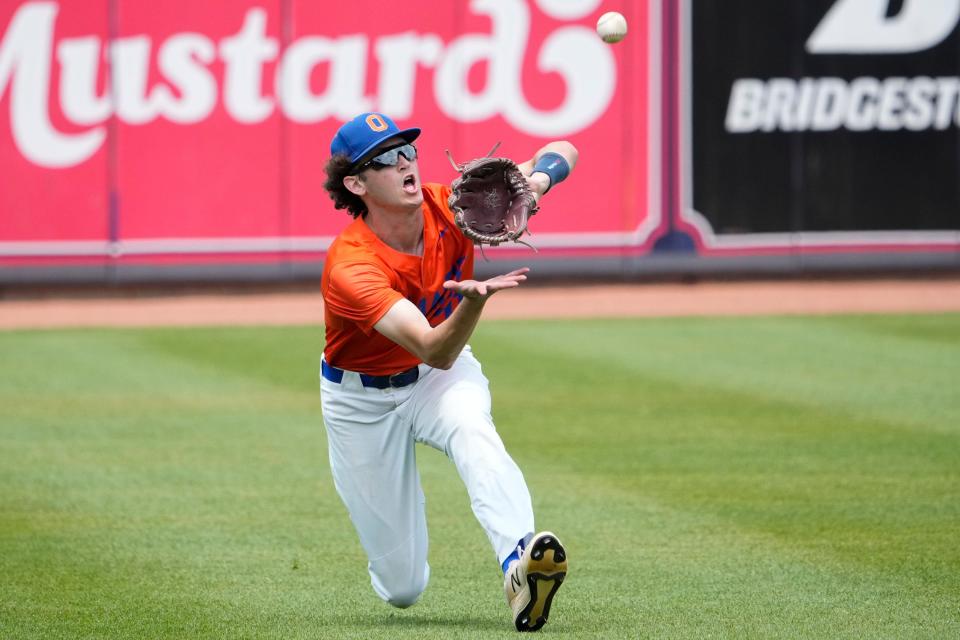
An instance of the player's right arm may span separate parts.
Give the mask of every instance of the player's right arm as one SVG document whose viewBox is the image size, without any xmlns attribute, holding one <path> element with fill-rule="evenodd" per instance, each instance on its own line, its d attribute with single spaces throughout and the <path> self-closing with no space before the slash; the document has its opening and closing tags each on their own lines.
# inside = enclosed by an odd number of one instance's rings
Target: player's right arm
<svg viewBox="0 0 960 640">
<path fill-rule="evenodd" d="M 444 283 L 444 288 L 453 290 L 463 296 L 461 302 L 448 318 L 435 327 L 431 326 L 425 317 L 415 305 L 405 298 L 396 301 L 375 325 L 374 329 L 398 344 L 430 366 L 442 369 L 449 369 L 472 335 L 486 302 L 496 291 L 516 287 L 526 279 L 527 267 L 480 282 L 475 280 L 457 281 L 450 280 Z"/>
<path fill-rule="evenodd" d="M 520 171 L 527 177 L 527 181 L 538 202 L 552 185 L 550 176 L 537 170 L 538 163 L 545 154 L 556 154 L 563 158 L 567 165 L 567 171 L 564 177 L 574 170 L 578 159 L 579 153 L 575 146 L 566 141 L 553 141 L 538 149 L 532 158 L 517 165 Z"/>
</svg>

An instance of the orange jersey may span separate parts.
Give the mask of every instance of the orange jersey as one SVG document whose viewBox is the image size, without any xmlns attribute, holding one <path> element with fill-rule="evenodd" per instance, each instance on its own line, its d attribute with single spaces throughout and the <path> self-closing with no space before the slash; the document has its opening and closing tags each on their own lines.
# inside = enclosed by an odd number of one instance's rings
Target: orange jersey
<svg viewBox="0 0 960 640">
<path fill-rule="evenodd" d="M 473 245 L 459 230 L 448 207 L 449 185 L 424 184 L 422 188 L 424 225 L 422 257 L 398 252 L 381 241 L 368 227 L 362 217 L 356 218 L 332 243 L 327 255 L 321 285 L 325 306 L 326 342 L 324 352 L 326 361 L 335 367 L 373 375 L 389 375 L 419 364 L 421 360 L 372 328 L 399 299 L 405 298 L 418 307 L 433 327 L 451 315 L 461 296 L 442 287 L 443 281 L 471 279 L 473 275 Z"/>
</svg>

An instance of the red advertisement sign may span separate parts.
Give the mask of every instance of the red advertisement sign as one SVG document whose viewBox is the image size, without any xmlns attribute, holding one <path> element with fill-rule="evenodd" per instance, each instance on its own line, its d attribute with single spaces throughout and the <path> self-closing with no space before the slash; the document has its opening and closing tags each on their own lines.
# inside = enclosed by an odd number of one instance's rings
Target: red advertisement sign
<svg viewBox="0 0 960 640">
<path fill-rule="evenodd" d="M 523 161 L 548 140 L 568 139 L 581 150 L 581 166 L 531 223 L 532 241 L 544 255 L 638 251 L 650 246 L 661 225 L 655 173 L 658 141 L 651 138 L 657 108 L 649 100 L 658 71 L 651 72 L 651 53 L 658 45 L 648 2 L 584 0 L 500 0 L 321 3 L 298 0 L 169 1 L 161 3 L 52 0 L 0 5 L 0 162 L 5 180 L 0 196 L 0 264 L 59 264 L 65 261 L 208 261 L 317 259 L 350 217 L 334 209 L 322 187 L 330 140 L 339 125 L 360 111 L 377 110 L 390 114 L 401 126 L 420 126 L 421 171 L 426 181 L 449 182 L 455 176 L 443 151 L 462 161 L 486 153 L 495 142 L 503 142 L 498 153 Z M 630 22 L 630 37 L 610 46 L 593 32 L 597 17 L 607 10 L 620 10 Z"/>
</svg>

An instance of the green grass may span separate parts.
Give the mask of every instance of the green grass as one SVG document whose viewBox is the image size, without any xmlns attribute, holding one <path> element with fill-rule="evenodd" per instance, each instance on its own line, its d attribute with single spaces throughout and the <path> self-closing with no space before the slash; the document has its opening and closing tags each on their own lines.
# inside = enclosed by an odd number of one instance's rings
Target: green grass
<svg viewBox="0 0 960 640">
<path fill-rule="evenodd" d="M 483 322 L 472 343 L 491 381 L 497 426 L 531 486 L 539 526 L 558 532 L 568 546 L 572 569 L 543 635 L 563 637 L 750 638 L 960 638 L 960 315 Z M 380 602 L 369 587 L 364 556 L 329 477 L 316 374 L 323 338 L 320 328 L 301 327 L 7 332 L 0 340 L 0 638 L 512 638 L 499 570 L 452 465 L 439 453 L 421 447 L 419 457 L 428 504 L 433 578 L 420 603 L 402 612 Z"/>
</svg>

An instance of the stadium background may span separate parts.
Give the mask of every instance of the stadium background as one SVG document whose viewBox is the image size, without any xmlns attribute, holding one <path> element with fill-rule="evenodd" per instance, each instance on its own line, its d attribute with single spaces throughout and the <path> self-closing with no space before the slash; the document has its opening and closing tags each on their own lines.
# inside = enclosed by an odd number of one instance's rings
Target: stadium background
<svg viewBox="0 0 960 640">
<path fill-rule="evenodd" d="M 563 192 L 531 225 L 539 255 L 522 248 L 497 248 L 482 268 L 492 271 L 530 261 L 540 274 L 619 276 L 742 272 L 797 273 L 883 269 L 957 269 L 960 252 L 960 152 L 957 62 L 960 46 L 953 3 L 890 2 L 884 14 L 851 22 L 842 10 L 881 3 L 844 2 L 682 1 L 512 0 L 391 5 L 371 2 L 335 7 L 299 1 L 177 3 L 107 2 L 5 2 L 0 9 L 4 35 L 0 69 L 0 161 L 6 184 L 0 195 L 0 280 L 3 284 L 228 281 L 311 281 L 320 274 L 325 249 L 347 218 L 331 208 L 321 186 L 330 136 L 343 120 L 364 109 L 383 109 L 404 125 L 422 125 L 422 170 L 428 180 L 448 181 L 454 176 L 442 151 L 461 159 L 482 155 L 498 140 L 503 154 L 524 158 L 547 139 L 568 138 L 579 147 L 584 162 Z M 630 37 L 613 47 L 592 34 L 599 12 L 620 9 L 629 19 Z M 844 40 L 813 44 L 815 31 L 861 24 Z"/>
</svg>

